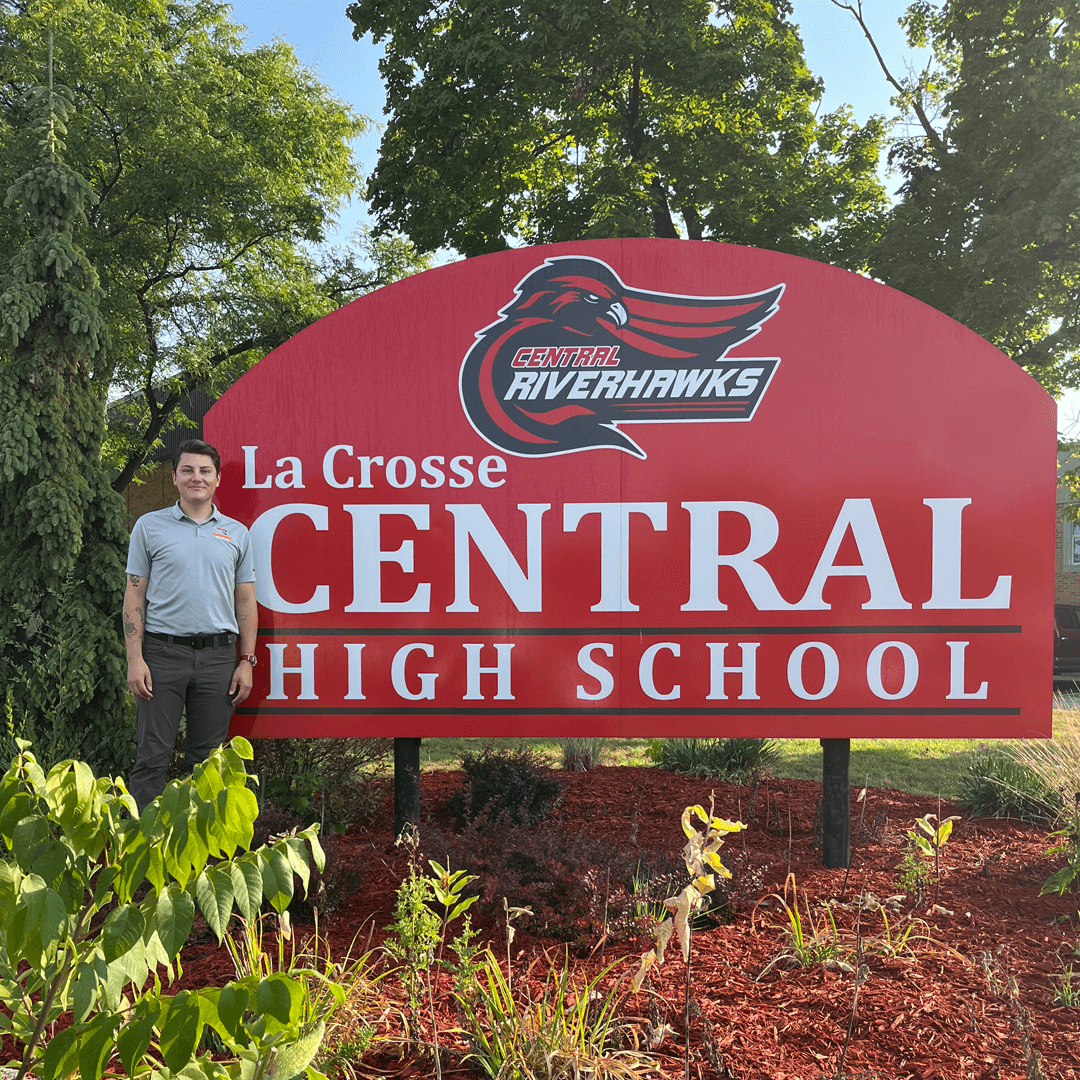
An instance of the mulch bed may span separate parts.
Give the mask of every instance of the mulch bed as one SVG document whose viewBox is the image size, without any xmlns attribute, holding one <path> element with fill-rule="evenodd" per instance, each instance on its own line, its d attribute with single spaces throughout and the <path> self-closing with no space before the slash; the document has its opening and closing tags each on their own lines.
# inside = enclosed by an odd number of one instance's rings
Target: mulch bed
<svg viewBox="0 0 1080 1080">
<path fill-rule="evenodd" d="M 960 812 L 932 798 L 869 788 L 864 806 L 853 797 L 851 871 L 823 869 L 816 824 L 820 784 L 776 780 L 757 789 L 751 814 L 748 787 L 689 779 L 652 768 L 598 767 L 586 773 L 558 773 L 565 785 L 555 819 L 569 849 L 584 836 L 601 839 L 623 858 L 677 857 L 684 841 L 679 820 L 685 806 L 714 798 L 717 815 L 755 822 L 728 840 L 723 855 L 735 867 L 738 889 L 726 922 L 695 931 L 691 959 L 691 1070 L 695 1077 L 799 1079 L 836 1076 L 854 1007 L 855 975 L 836 966 L 768 967 L 783 949 L 784 911 L 775 899 L 790 872 L 819 924 L 828 900 L 842 936 L 855 929 L 859 895 L 872 894 L 881 901 L 895 895 L 907 831 L 921 814 Z M 865 910 L 858 918 L 865 968 L 843 1071 L 848 1078 L 973 1080 L 1042 1076 L 1054 1080 L 1080 1077 L 1080 1009 L 1055 1005 L 1052 979 L 1071 963 L 1077 943 L 1077 899 L 1039 896 L 1040 885 L 1059 864 L 1046 856 L 1046 831 L 1013 821 L 964 818 L 941 853 L 941 881 L 935 904 L 933 879 L 917 910 L 905 899 L 886 908 L 893 940 L 913 912 L 922 922 L 899 955 L 888 955 L 881 910 Z M 320 916 L 320 931 L 342 953 L 356 935 L 377 947 L 392 919 L 396 888 L 407 872 L 407 853 L 393 844 L 393 800 L 388 792 L 375 819 L 334 840 L 334 858 L 357 882 L 330 913 Z M 582 977 L 616 961 L 627 971 L 650 946 L 649 935 L 613 931 L 601 945 L 602 915 L 567 942 L 521 920 L 513 946 L 515 980 L 542 980 L 546 951 L 561 964 L 565 949 Z M 686 968 L 676 945 L 642 992 L 628 999 L 627 1010 L 640 1013 L 643 1032 L 670 1025 L 656 1050 L 658 1071 L 664 1078 L 683 1076 L 683 1009 Z M 424 836 L 447 836 L 447 819 L 439 808 L 462 781 L 461 773 L 436 772 L 421 776 L 423 854 L 445 862 L 445 853 L 425 846 Z M 184 987 L 222 982 L 232 973 L 225 951 L 206 940 L 190 942 L 183 953 Z M 383 1056 L 359 1064 L 362 1075 L 433 1076 L 433 1061 Z M 491 914 L 478 923 L 498 955 L 506 955 L 502 919 Z M 437 1000 L 440 1028 L 456 1023 L 446 981 Z M 600 866 L 593 877 L 610 893 L 611 880 Z M 467 1065 L 453 1064 L 443 1074 L 468 1075 Z M 388 1019 L 382 1034 L 400 1036 L 400 1027 Z"/>
</svg>

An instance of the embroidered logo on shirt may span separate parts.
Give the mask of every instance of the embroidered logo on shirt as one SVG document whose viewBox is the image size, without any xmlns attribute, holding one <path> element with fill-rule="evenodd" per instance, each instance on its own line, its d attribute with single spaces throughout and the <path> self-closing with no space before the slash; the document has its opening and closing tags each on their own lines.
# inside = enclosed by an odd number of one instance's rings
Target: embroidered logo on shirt
<svg viewBox="0 0 1080 1080">
<path fill-rule="evenodd" d="M 216 538 L 222 539 L 230 542 L 234 542 L 232 538 L 228 534 L 224 528 L 225 527 L 215 527 L 212 535 Z"/>
</svg>

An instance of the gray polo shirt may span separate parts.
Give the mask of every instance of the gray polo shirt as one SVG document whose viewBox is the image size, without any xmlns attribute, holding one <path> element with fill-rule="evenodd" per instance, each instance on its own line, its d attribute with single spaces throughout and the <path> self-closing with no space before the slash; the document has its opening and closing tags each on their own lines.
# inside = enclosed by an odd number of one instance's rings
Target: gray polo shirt
<svg viewBox="0 0 1080 1080">
<path fill-rule="evenodd" d="M 184 515 L 178 501 L 174 506 L 146 514 L 136 521 L 131 534 L 126 573 L 148 579 L 145 630 L 152 632 L 189 636 L 226 632 L 238 633 L 234 595 L 235 585 L 254 581 L 252 549 L 248 530 L 242 523 L 220 513 L 215 506 L 206 522 L 197 523 Z"/>
</svg>

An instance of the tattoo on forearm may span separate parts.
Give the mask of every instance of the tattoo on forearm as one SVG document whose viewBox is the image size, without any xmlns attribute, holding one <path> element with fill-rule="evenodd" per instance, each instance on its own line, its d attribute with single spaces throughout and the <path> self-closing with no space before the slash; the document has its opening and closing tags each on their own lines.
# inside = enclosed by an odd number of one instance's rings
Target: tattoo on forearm
<svg viewBox="0 0 1080 1080">
<path fill-rule="evenodd" d="M 134 607 L 134 614 L 138 617 L 137 620 L 132 619 L 126 610 L 123 612 L 123 619 L 125 626 L 125 636 L 130 637 L 142 634 L 143 628 L 145 624 L 145 613 L 143 607 Z"/>
</svg>

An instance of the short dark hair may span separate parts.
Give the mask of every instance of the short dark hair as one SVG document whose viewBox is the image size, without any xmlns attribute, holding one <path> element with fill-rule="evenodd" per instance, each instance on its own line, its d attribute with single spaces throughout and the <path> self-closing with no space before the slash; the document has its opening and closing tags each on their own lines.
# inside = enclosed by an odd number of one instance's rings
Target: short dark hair
<svg viewBox="0 0 1080 1080">
<path fill-rule="evenodd" d="M 216 472 L 220 475 L 220 455 L 217 449 L 207 442 L 196 439 L 190 439 L 181 443 L 172 455 L 172 470 L 175 475 L 178 468 L 181 458 L 185 453 L 208 456 L 212 459 Z"/>
</svg>

